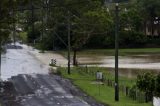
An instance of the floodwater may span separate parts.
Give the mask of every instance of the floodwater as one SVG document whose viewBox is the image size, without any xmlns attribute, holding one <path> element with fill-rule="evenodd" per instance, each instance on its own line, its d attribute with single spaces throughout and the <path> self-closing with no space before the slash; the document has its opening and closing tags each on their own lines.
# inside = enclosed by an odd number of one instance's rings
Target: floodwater
<svg viewBox="0 0 160 106">
<path fill-rule="evenodd" d="M 119 56 L 119 68 L 123 68 L 138 69 L 156 69 L 156 70 L 160 69 L 160 55 L 135 55 L 133 56 Z M 78 60 L 79 63 L 84 65 L 93 66 L 105 67 L 114 68 L 115 66 L 115 60 L 114 56 L 97 56 L 89 57 L 81 56 L 83 57 L 79 57 Z"/>
<path fill-rule="evenodd" d="M 2 59 L 1 76 L 2 80 L 7 80 L 7 79 L 12 77 L 10 76 L 15 76 L 19 74 L 47 74 L 48 72 L 48 68 L 47 66 L 43 64 L 37 59 L 29 52 L 30 50 L 27 46 L 23 45 L 22 48 L 24 49 L 7 49 L 7 53 L 2 55 Z"/>
<path fill-rule="evenodd" d="M 126 76 L 130 78 L 132 77 L 136 77 L 138 73 L 139 74 L 142 73 L 148 71 L 146 72 L 159 73 L 160 71 L 160 55 L 134 55 L 130 56 L 119 56 L 119 74 L 122 76 Z M 114 73 L 115 61 L 115 60 L 114 56 L 86 56 L 82 55 L 84 56 L 78 56 L 78 60 L 79 64 L 83 65 L 87 65 L 89 67 L 93 66 L 100 67 L 105 67 L 112 73 Z"/>
<path fill-rule="evenodd" d="M 61 55 L 54 52 L 51 52 L 39 53 L 39 51 L 25 45 L 19 45 L 24 49 L 7 49 L 7 53 L 2 55 L 2 76 L 1 76 L 3 80 L 6 80 L 12 76 L 15 76 L 19 74 L 48 74 L 49 64 L 50 60 L 52 59 L 56 59 L 56 65 L 59 66 L 66 67 L 67 65 L 67 59 L 65 58 Z M 139 55 L 125 56 L 121 56 L 119 57 L 119 61 L 120 75 L 122 75 L 130 77 L 135 76 L 142 70 L 156 72 L 160 72 L 160 55 L 153 55 L 147 54 L 149 55 Z M 78 55 L 78 63 L 81 65 L 94 66 L 101 67 L 105 67 L 113 73 L 114 73 L 114 69 L 115 65 L 114 56 L 97 56 L 89 55 L 91 56 L 85 55 Z"/>
<path fill-rule="evenodd" d="M 7 106 L 89 106 L 89 104 L 85 101 L 78 97 L 81 95 L 68 80 L 66 80 L 58 76 L 50 75 L 48 73 L 49 65 L 49 61 L 53 58 L 57 59 L 58 60 L 57 64 L 66 64 L 66 59 L 62 56 L 61 55 L 48 52 L 44 53 L 39 53 L 39 51 L 25 45 L 17 45 L 18 49 L 15 49 L 13 46 L 9 49 L 7 49 L 7 53 L 2 55 L 2 80 L 7 80 L 11 81 L 14 87 L 14 92 L 12 91 L 10 87 L 6 87 L 3 91 L 5 95 L 4 96 L 3 101 L 6 105 Z M 89 100 L 92 104 L 96 105 L 98 103 L 91 100 Z M 12 95 L 12 99 L 10 96 L 8 95 Z M 71 94 L 70 90 L 73 91 Z"/>
<path fill-rule="evenodd" d="M 160 55 L 154 56 L 156 55 L 136 55 L 134 56 L 119 56 L 119 68 L 123 68 L 138 69 L 160 69 Z M 114 68 L 115 64 L 114 56 L 97 56 L 93 57 L 79 57 L 78 59 L 79 63 L 85 65 L 83 64 L 90 66 L 94 66 L 105 67 Z"/>
<path fill-rule="evenodd" d="M 17 43 L 16 45 L 20 47 L 22 47 L 22 49 L 15 49 L 11 47 L 10 49 L 7 49 L 7 53 L 2 55 L 2 67 L 1 71 L 2 75 L 2 80 L 7 80 L 7 79 L 12 77 L 13 76 L 17 76 L 19 74 L 48 74 L 49 68 L 49 64 L 52 58 L 56 60 L 56 65 L 59 66 L 66 66 L 67 64 L 67 59 L 66 59 L 62 56 L 56 53 L 51 52 L 39 53 L 41 52 L 37 50 L 32 48 L 32 47 L 25 45 L 21 45 Z"/>
</svg>

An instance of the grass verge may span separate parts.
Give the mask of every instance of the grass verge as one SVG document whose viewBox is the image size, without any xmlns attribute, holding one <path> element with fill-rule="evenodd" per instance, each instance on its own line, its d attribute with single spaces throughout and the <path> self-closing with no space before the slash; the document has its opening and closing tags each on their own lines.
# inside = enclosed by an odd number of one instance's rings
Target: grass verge
<svg viewBox="0 0 160 106">
<path fill-rule="evenodd" d="M 151 106 L 151 103 L 140 103 L 131 99 L 123 94 L 124 93 L 120 92 L 120 100 L 119 102 L 115 102 L 114 99 L 114 88 L 112 87 L 110 87 L 104 84 L 105 85 L 96 84 L 92 83 L 95 81 L 95 77 L 88 74 L 85 74 L 78 71 L 80 69 L 74 68 L 72 68 L 72 74 L 70 75 L 68 75 L 65 68 L 60 68 L 57 70 L 60 70 L 63 76 L 64 77 L 69 79 L 73 81 L 73 83 L 86 93 L 94 98 L 98 101 L 103 103 L 108 104 L 111 106 Z M 135 81 L 134 79 L 130 79 L 122 77 L 120 77 L 120 82 L 123 81 L 123 83 L 130 85 L 130 86 L 135 83 Z M 114 77 L 110 74 L 109 73 L 105 73 L 106 75 L 108 74 L 107 78 L 113 79 Z M 132 80 L 134 81 L 129 81 Z"/>
</svg>

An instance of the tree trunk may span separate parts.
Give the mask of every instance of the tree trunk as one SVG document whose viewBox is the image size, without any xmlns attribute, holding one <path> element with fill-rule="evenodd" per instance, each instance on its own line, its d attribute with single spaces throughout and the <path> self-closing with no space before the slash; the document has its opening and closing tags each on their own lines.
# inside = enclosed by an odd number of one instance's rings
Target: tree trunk
<svg viewBox="0 0 160 106">
<path fill-rule="evenodd" d="M 147 32 L 148 26 L 147 25 L 147 21 L 144 22 L 144 28 L 145 26 L 144 30 L 145 36 L 147 36 Z"/>
<path fill-rule="evenodd" d="M 153 23 L 154 20 L 152 16 L 151 23 L 151 30 L 152 38 L 154 35 L 154 21 Z"/>
<path fill-rule="evenodd" d="M 76 66 L 77 66 L 77 57 L 76 59 L 77 54 L 77 50 L 74 50 L 73 59 L 73 65 Z"/>
<path fill-rule="evenodd" d="M 145 96 L 145 102 L 148 103 L 148 93 L 146 91 Z"/>
</svg>

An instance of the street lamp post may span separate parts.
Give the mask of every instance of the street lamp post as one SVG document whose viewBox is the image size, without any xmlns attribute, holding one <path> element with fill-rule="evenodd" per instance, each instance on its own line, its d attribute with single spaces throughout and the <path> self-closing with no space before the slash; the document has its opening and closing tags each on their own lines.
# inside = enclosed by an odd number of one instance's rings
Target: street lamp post
<svg viewBox="0 0 160 106">
<path fill-rule="evenodd" d="M 119 5 L 117 2 L 116 5 L 115 10 L 116 8 L 115 13 L 116 17 L 115 18 L 115 101 L 119 101 L 119 90 L 118 75 L 118 56 L 119 42 L 119 32 L 118 34 L 119 30 L 119 14 L 118 16 L 119 10 Z"/>
</svg>

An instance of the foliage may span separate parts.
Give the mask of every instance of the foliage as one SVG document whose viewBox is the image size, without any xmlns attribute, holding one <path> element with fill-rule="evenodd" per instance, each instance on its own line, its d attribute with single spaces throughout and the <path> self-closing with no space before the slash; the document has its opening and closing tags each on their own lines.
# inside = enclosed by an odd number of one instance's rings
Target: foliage
<svg viewBox="0 0 160 106">
<path fill-rule="evenodd" d="M 139 90 L 140 90 L 144 92 L 145 92 L 148 97 L 147 99 L 149 98 L 153 99 L 151 98 L 154 96 L 160 97 L 160 74 L 159 74 L 156 76 L 152 75 L 154 74 L 149 73 L 145 73 L 142 75 L 138 75 L 137 79 L 137 83 L 136 84 Z M 147 101 L 149 100 L 147 100 L 145 100 Z"/>
<path fill-rule="evenodd" d="M 28 42 L 32 43 L 35 39 L 39 39 L 38 43 L 39 42 L 44 49 L 63 48 L 68 47 L 63 43 L 67 44 L 68 40 L 67 41 L 68 29 L 68 24 L 72 25 L 71 26 L 71 42 L 72 50 L 76 51 L 85 48 L 85 47 L 90 48 L 90 47 L 95 48 L 114 48 L 114 21 L 115 13 L 114 4 L 107 4 L 111 6 L 104 6 L 103 0 L 80 0 L 82 1 L 76 0 L 49 0 L 48 5 L 47 2 L 42 0 L 36 0 L 31 2 L 20 2 L 19 5 L 23 5 L 25 9 L 26 8 L 30 7 L 31 3 L 34 7 L 40 8 L 34 10 L 34 17 L 32 17 L 32 10 L 26 10 L 21 13 L 20 21 L 24 22 L 27 21 L 27 23 L 22 25 L 23 29 L 28 33 Z M 120 8 L 119 16 L 120 32 L 120 47 L 124 48 L 129 47 L 145 47 L 147 43 L 150 43 L 151 41 L 145 36 L 146 22 L 153 21 L 154 16 L 159 16 L 160 4 L 159 0 L 132 0 L 127 3 L 121 3 Z M 152 41 L 152 45 L 154 44 L 159 45 L 158 41 L 156 42 Z M 70 17 L 70 23 L 67 22 Z M 47 32 L 46 29 L 50 29 Z M 43 40 L 42 42 L 42 38 L 44 38 Z"/>
<path fill-rule="evenodd" d="M 156 77 L 155 82 L 155 96 L 160 97 L 160 75 L 159 73 Z"/>
<path fill-rule="evenodd" d="M 142 47 L 146 44 L 147 38 L 145 35 L 139 32 L 133 31 L 124 31 L 120 32 L 120 38 L 119 36 L 120 42 L 119 40 L 120 44 L 120 47 Z"/>
<path fill-rule="evenodd" d="M 25 32 L 21 32 L 20 31 L 19 36 L 23 43 L 27 43 L 27 33 Z"/>
<path fill-rule="evenodd" d="M 10 19 L 11 18 L 9 13 L 10 11 L 8 7 L 9 7 L 9 4 L 12 3 L 8 1 L 10 0 L 1 0 L 0 3 L 0 18 L 1 16 L 0 21 L 0 43 L 3 44 L 4 44 L 9 35 L 9 31 L 10 33 L 9 28 L 9 27 L 8 23 Z M 12 2 L 14 2 L 13 0 Z"/>
<path fill-rule="evenodd" d="M 160 15 L 160 11 L 159 13 L 160 7 L 160 1 L 158 0 L 137 0 L 137 6 L 139 9 L 141 13 L 144 13 L 141 15 L 146 16 L 142 18 L 149 18 L 149 19 L 154 17 Z"/>
<path fill-rule="evenodd" d="M 122 11 L 120 13 L 120 26 L 121 24 L 120 29 L 122 30 L 129 31 L 127 30 L 132 31 L 139 31 L 143 30 L 143 18 L 140 14 L 140 12 L 134 7 L 129 8 L 128 10 Z"/>
<path fill-rule="evenodd" d="M 9 34 L 11 34 L 11 30 L 13 30 L 13 24 L 15 24 L 16 20 L 15 15 L 14 17 L 15 13 L 13 10 L 16 9 L 17 6 L 20 1 L 18 0 L 0 0 L 0 18 L 1 16 L 0 21 L 0 40 L 1 44 L 5 44 L 8 40 L 9 38 Z M 26 2 L 26 0 L 21 0 L 21 2 Z"/>
<path fill-rule="evenodd" d="M 145 73 L 142 75 L 138 75 L 137 78 L 137 83 L 136 83 L 138 88 L 142 91 L 146 92 L 147 93 L 153 93 L 155 86 L 155 77 L 150 73 Z"/>
</svg>

